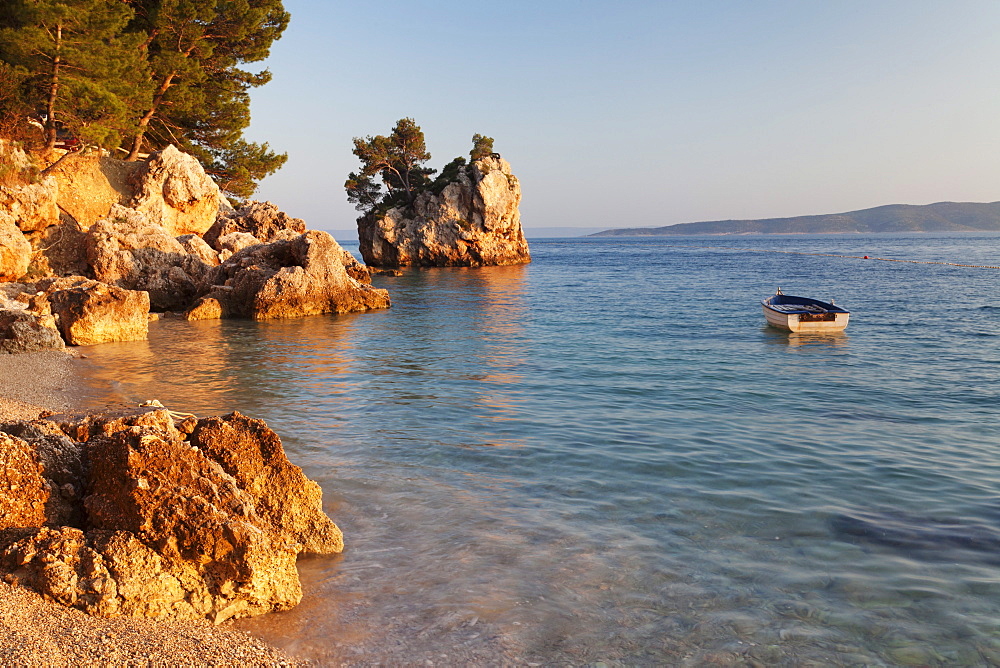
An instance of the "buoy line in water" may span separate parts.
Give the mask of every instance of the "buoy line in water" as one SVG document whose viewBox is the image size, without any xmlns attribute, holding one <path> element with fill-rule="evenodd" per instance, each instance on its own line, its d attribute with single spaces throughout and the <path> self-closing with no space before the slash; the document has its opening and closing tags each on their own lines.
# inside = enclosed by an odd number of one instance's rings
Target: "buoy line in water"
<svg viewBox="0 0 1000 668">
<path fill-rule="evenodd" d="M 861 256 L 821 253 L 812 253 L 797 251 L 789 251 L 773 249 L 740 248 L 711 246 L 692 246 L 680 244 L 664 244 L 673 247 L 730 250 L 752 252 L 790 254 L 865 260 L 878 260 L 878 261 L 950 266 L 970 268 L 1000 269 L 1000 266 L 982 265 L 976 265 L 936 261 L 922 261 L 916 260 Z"/>
</svg>

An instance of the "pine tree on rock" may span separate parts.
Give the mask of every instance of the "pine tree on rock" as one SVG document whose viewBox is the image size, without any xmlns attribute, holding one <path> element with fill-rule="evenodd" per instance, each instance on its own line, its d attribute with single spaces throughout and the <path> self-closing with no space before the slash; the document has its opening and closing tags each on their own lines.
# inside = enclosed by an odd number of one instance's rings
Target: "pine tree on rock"
<svg viewBox="0 0 1000 668">
<path fill-rule="evenodd" d="M 403 118 L 397 122 L 391 134 L 387 136 L 379 135 L 362 138 L 354 138 L 354 153 L 362 162 L 361 173 L 351 173 L 345 184 L 350 202 L 357 204 L 358 210 L 368 210 L 380 202 L 392 205 L 412 203 L 418 193 L 430 184 L 430 176 L 437 171 L 423 166 L 432 156 L 427 150 L 424 134 L 412 118 Z M 381 185 L 372 178 L 377 176 L 381 179 Z M 387 189 L 383 193 L 382 184 Z"/>
</svg>

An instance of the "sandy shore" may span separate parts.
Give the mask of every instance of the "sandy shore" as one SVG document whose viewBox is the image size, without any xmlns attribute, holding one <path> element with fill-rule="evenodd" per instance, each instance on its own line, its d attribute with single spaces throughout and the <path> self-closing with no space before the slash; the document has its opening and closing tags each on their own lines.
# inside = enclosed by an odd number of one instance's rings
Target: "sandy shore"
<svg viewBox="0 0 1000 668">
<path fill-rule="evenodd" d="M 77 610 L 46 602 L 36 593 L 0 581 L 0 665 L 35 666 L 76 666 L 80 665 L 147 666 L 265 666 L 302 665 L 260 640 L 225 625 L 215 627 L 208 622 L 171 622 L 125 618 L 107 619 L 92 617 Z M 87 387 L 82 376 L 86 368 L 85 361 L 64 353 L 46 352 L 17 355 L 0 355 L 0 421 L 35 418 L 43 410 L 58 411 L 86 404 Z"/>
</svg>

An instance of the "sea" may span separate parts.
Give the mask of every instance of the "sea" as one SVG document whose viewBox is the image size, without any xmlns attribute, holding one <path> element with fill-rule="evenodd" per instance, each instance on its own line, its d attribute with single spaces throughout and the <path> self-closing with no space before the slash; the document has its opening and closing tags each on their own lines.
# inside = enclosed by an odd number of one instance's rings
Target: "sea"
<svg viewBox="0 0 1000 668">
<path fill-rule="evenodd" d="M 94 404 L 159 400 L 171 409 L 205 416 L 235 411 L 263 419 L 281 436 L 287 456 L 323 487 L 325 510 L 345 532 L 343 555 L 299 560 L 304 600 L 291 611 L 235 622 L 236 626 L 318 665 L 767 666 L 1000 666 L 1000 234 L 891 234 L 536 239 L 531 241 L 532 263 L 513 267 L 416 269 L 374 281 L 391 293 L 391 310 L 266 322 L 161 320 L 151 324 L 148 341 L 88 346 Z M 759 302 L 780 288 L 786 293 L 834 301 L 852 313 L 848 330 L 837 335 L 796 335 L 766 326 Z"/>
</svg>

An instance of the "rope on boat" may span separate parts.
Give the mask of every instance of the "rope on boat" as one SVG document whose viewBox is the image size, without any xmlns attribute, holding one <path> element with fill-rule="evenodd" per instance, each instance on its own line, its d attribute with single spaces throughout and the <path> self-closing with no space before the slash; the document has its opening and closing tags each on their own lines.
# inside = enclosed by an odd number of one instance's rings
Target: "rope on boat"
<svg viewBox="0 0 1000 668">
<path fill-rule="evenodd" d="M 716 249 L 753 252 L 790 254 L 864 260 L 875 260 L 889 262 L 909 263 L 935 265 L 942 265 L 959 267 L 989 269 L 1000 270 L 1000 266 L 967 264 L 937 261 L 922 261 L 916 260 L 861 256 L 821 253 L 813 253 L 797 251 L 791 251 L 772 249 L 739 248 L 716 246 L 693 246 L 682 244 L 663 244 L 667 246 L 685 248 Z"/>
</svg>

